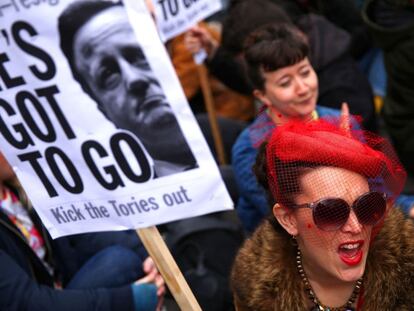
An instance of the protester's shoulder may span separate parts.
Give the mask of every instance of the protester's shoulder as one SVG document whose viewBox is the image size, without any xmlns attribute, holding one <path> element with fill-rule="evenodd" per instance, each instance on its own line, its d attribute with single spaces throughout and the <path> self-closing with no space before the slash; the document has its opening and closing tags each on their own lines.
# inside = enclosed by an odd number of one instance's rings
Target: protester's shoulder
<svg viewBox="0 0 414 311">
<path fill-rule="evenodd" d="M 240 154 L 244 154 L 248 149 L 254 149 L 250 138 L 250 132 L 249 127 L 247 127 L 240 133 L 232 147 L 232 157 L 236 157 Z"/>
<path fill-rule="evenodd" d="M 261 142 L 265 140 L 267 136 L 271 133 L 275 126 L 274 124 L 265 112 L 262 112 L 255 118 L 253 122 L 246 127 L 241 133 L 237 139 L 233 148 L 239 149 L 241 146 L 246 147 L 253 149 L 257 149 Z"/>
<path fill-rule="evenodd" d="M 235 143 L 244 143 L 250 141 L 250 129 L 251 125 L 249 125 L 249 126 L 242 130 L 240 134 L 237 138 Z"/>
<path fill-rule="evenodd" d="M 317 106 L 316 109 L 317 112 L 320 117 L 333 116 L 340 116 L 341 112 L 340 110 L 333 108 L 321 106 Z"/>
</svg>

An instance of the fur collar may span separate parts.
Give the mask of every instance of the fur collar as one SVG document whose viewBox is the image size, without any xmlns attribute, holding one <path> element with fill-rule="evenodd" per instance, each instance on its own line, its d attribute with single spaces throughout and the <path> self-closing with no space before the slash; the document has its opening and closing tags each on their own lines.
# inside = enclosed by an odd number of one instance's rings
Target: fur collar
<svg viewBox="0 0 414 311">
<path fill-rule="evenodd" d="M 245 243 L 236 258 L 232 273 L 232 285 L 239 311 L 244 310 L 266 311 L 271 310 L 280 310 L 301 311 L 306 310 L 307 299 L 302 282 L 296 268 L 296 246 L 275 230 L 269 221 L 265 221 Z M 375 239 L 370 249 L 364 279 L 363 306 L 361 311 L 378 310 L 411 310 L 414 303 L 414 297 L 412 293 L 414 282 L 414 226 L 412 221 L 404 218 L 400 210 L 392 209 Z"/>
</svg>

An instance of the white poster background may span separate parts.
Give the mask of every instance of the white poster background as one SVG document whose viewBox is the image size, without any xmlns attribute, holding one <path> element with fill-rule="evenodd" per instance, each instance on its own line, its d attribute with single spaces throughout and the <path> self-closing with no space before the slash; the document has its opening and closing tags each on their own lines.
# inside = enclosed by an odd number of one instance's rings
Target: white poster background
<svg viewBox="0 0 414 311">
<path fill-rule="evenodd" d="M 72 234 L 89 232 L 141 228 L 222 210 L 232 209 L 233 204 L 222 181 L 217 167 L 187 102 L 164 47 L 159 39 L 155 26 L 142 1 L 132 7 L 127 3 L 128 13 L 139 42 L 171 105 L 186 139 L 197 161 L 198 168 L 141 183 L 133 182 L 124 175 L 111 151 L 110 137 L 128 132 L 114 127 L 113 123 L 107 120 L 99 110 L 96 104 L 81 88 L 73 78 L 67 61 L 60 49 L 57 27 L 57 17 L 71 1 L 51 0 L 32 4 L 25 7 L 13 1 L 13 5 L 1 7 L 0 52 L 2 72 L 0 76 L 0 118 L 17 141 L 23 137 L 15 131 L 20 126 L 26 130 L 34 144 L 22 149 L 17 148 L 10 144 L 0 130 L 0 148 L 11 164 L 37 212 L 53 238 Z M 41 104 L 56 132 L 57 140 L 46 143 L 32 132 L 16 103 L 18 97 L 29 93 Z M 104 167 L 111 166 L 118 172 L 125 186 L 108 191 L 96 180 L 81 153 L 81 146 L 91 139 L 97 142 L 107 151 L 108 156 L 101 158 L 95 154 L 95 162 L 102 172 Z M 58 181 L 45 158 L 46 150 L 60 150 L 71 160 L 83 183 L 83 191 L 77 194 L 67 191 Z M 56 68 L 56 73 L 52 78 L 41 80 L 33 72 L 34 68 L 41 72 L 46 72 L 48 68 L 45 62 L 22 49 L 22 40 L 41 50 L 51 57 Z M 76 137 L 69 139 L 46 97 L 39 95 L 39 89 L 56 89 L 60 91 L 53 96 Z M 25 154 L 38 152 L 37 162 L 58 194 L 51 197 L 30 163 L 19 159 Z M 22 106 L 26 106 L 42 134 L 47 134 L 47 129 L 30 99 Z M 56 160 L 59 170 L 70 185 L 75 184 L 62 161 Z M 134 156 L 124 148 L 128 163 L 137 173 L 140 169 Z M 6 78 L 25 80 L 23 85 L 6 87 Z M 27 24 L 33 31 L 27 31 Z"/>
<path fill-rule="evenodd" d="M 158 29 L 161 39 L 164 42 L 186 31 L 200 21 L 219 11 L 222 7 L 222 4 L 220 0 L 152 0 L 155 8 L 155 13 Z"/>
</svg>

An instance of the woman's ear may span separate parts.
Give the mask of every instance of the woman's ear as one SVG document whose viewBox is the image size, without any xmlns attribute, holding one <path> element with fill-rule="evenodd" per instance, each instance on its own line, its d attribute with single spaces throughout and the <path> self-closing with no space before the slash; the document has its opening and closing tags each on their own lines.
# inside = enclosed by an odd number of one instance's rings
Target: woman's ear
<svg viewBox="0 0 414 311">
<path fill-rule="evenodd" d="M 264 105 L 268 107 L 271 106 L 271 102 L 268 100 L 267 96 L 266 96 L 264 91 L 258 89 L 254 89 L 253 93 L 254 97 L 261 101 Z"/>
<path fill-rule="evenodd" d="M 280 224 L 289 234 L 293 236 L 297 236 L 298 234 L 297 223 L 295 215 L 292 210 L 289 209 L 277 203 L 273 206 L 273 214 L 274 216 Z"/>
</svg>

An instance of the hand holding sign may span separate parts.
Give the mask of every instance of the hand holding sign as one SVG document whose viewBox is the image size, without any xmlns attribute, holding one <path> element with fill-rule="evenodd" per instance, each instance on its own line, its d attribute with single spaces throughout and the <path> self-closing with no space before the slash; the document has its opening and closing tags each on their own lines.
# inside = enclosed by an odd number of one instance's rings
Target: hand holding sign
<svg viewBox="0 0 414 311">
<path fill-rule="evenodd" d="M 149 283 L 153 283 L 157 288 L 157 295 L 160 300 L 164 295 L 165 293 L 165 282 L 158 270 L 152 258 L 151 257 L 147 257 L 142 266 L 143 270 L 146 275 L 140 279 L 135 282 L 137 284 Z"/>
<path fill-rule="evenodd" d="M 147 257 L 143 264 L 143 270 L 146 274 L 145 276 L 135 282 L 136 285 L 143 284 L 151 284 L 155 285 L 157 292 L 157 298 L 158 302 L 156 311 L 161 310 L 163 305 L 165 292 L 166 290 L 165 286 L 165 282 L 158 270 L 152 258 L 151 257 Z"/>
<path fill-rule="evenodd" d="M 219 44 L 204 27 L 198 26 L 194 26 L 187 32 L 185 34 L 184 42 L 188 51 L 193 54 L 197 54 L 203 49 L 207 52 L 208 58 L 212 58 L 217 49 Z"/>
</svg>

